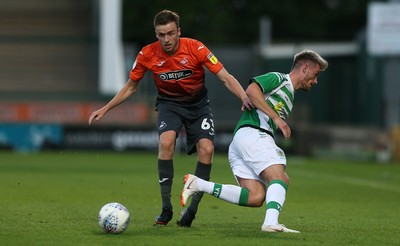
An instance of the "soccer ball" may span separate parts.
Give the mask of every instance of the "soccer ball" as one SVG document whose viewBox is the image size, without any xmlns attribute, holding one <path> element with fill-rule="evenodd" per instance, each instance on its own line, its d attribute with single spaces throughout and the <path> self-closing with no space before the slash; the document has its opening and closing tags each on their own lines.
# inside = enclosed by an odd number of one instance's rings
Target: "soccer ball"
<svg viewBox="0 0 400 246">
<path fill-rule="evenodd" d="M 128 227 L 130 220 L 130 214 L 126 207 L 121 204 L 116 202 L 112 202 L 107 204 L 102 207 L 98 215 L 98 223 L 101 228 L 107 233 L 116 234 L 123 232 Z"/>
</svg>

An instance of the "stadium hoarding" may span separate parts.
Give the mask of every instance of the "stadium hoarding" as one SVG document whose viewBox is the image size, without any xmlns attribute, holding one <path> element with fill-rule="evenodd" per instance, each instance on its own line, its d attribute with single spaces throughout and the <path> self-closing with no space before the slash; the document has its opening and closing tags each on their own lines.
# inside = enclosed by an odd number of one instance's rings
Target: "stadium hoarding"
<svg viewBox="0 0 400 246">
<path fill-rule="evenodd" d="M 9 123 L 42 123 L 59 124 L 82 125 L 87 125 L 90 113 L 104 106 L 104 103 L 100 102 L 91 102 L 89 103 L 83 102 L 6 102 L 0 102 L 0 122 Z M 107 116 L 102 119 L 103 120 L 97 124 L 104 125 L 135 125 L 148 124 L 151 116 L 150 114 L 148 105 L 143 103 L 128 103 L 128 102 L 121 105 L 117 108 L 107 113 Z"/>
<path fill-rule="evenodd" d="M 22 152 L 29 152 L 36 151 L 44 149 L 56 149 L 60 148 L 63 142 L 63 130 L 61 125 L 57 124 L 30 124 L 24 123 L 16 124 L 6 123 L 2 123 L 0 126 L 0 149 L 12 150 Z"/>
<path fill-rule="evenodd" d="M 64 137 L 63 148 L 66 149 L 93 150 L 100 150 L 98 149 L 107 150 L 123 151 L 132 150 L 145 150 L 156 151 L 158 148 L 158 143 L 159 139 L 157 131 L 153 128 L 140 128 L 118 127 L 114 126 L 110 127 L 93 127 L 71 126 L 64 126 Z M 215 151 L 227 151 L 230 142 L 232 137 L 232 131 L 219 131 L 215 140 Z M 178 151 L 185 152 L 186 140 L 186 136 L 184 131 L 182 131 L 176 141 L 176 148 Z"/>
</svg>

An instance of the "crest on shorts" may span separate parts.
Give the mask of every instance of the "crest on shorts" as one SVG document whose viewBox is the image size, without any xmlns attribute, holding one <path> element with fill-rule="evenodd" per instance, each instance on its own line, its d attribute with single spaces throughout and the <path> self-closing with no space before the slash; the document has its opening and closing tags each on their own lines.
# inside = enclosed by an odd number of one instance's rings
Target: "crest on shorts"
<svg viewBox="0 0 400 246">
<path fill-rule="evenodd" d="M 285 158 L 285 156 L 284 152 L 280 149 L 276 149 L 277 155 L 282 158 Z"/>
<path fill-rule="evenodd" d="M 159 129 L 160 130 L 164 129 L 167 125 L 163 120 L 160 124 Z"/>
</svg>

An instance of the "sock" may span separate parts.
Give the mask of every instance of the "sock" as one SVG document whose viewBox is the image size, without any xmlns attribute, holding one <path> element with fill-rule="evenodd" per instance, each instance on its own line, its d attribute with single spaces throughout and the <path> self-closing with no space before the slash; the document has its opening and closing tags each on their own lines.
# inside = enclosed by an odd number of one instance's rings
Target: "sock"
<svg viewBox="0 0 400 246">
<path fill-rule="evenodd" d="M 210 175 L 211 169 L 212 164 L 207 164 L 201 163 L 200 160 L 197 164 L 195 172 L 195 176 L 207 181 L 210 179 Z M 203 196 L 203 192 L 197 192 L 192 198 L 191 202 L 188 208 L 188 210 L 190 210 L 196 213 L 198 209 L 198 206 Z"/>
<path fill-rule="evenodd" d="M 287 185 L 281 180 L 272 180 L 269 184 L 268 188 L 266 192 L 266 214 L 265 219 L 263 224 L 266 225 L 274 225 L 279 224 L 278 220 L 280 212 L 282 208 L 284 203 L 287 190 Z"/>
<path fill-rule="evenodd" d="M 248 206 L 248 199 L 249 193 L 248 189 L 244 188 L 234 185 L 224 184 L 220 184 L 204 180 L 200 178 L 197 178 L 196 183 L 196 189 L 200 191 L 205 192 L 230 203 L 237 204 L 241 206 Z"/>
<path fill-rule="evenodd" d="M 214 196 L 230 203 L 237 204 L 241 206 L 247 206 L 248 204 L 248 199 L 249 193 L 248 189 L 233 185 L 221 184 L 216 184 L 215 182 L 212 193 L 209 193 Z"/>
<path fill-rule="evenodd" d="M 159 158 L 158 163 L 158 168 L 159 180 L 160 188 L 162 203 L 162 208 L 170 208 L 172 211 L 171 196 L 171 189 L 173 181 L 174 173 L 173 160 L 160 160 Z"/>
</svg>

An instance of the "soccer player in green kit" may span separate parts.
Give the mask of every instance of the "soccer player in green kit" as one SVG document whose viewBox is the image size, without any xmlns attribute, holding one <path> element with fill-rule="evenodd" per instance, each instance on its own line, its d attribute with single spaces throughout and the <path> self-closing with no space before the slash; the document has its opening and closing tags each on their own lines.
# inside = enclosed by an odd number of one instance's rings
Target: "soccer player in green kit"
<svg viewBox="0 0 400 246">
<path fill-rule="evenodd" d="M 246 91 L 255 108 L 244 111 L 234 131 L 233 139 L 229 147 L 229 162 L 233 173 L 239 185 L 220 184 L 204 180 L 190 174 L 184 176 L 184 186 L 181 197 L 181 205 L 184 207 L 189 197 L 199 192 L 204 192 L 231 203 L 251 207 L 260 207 L 266 201 L 266 215 L 260 230 L 266 232 L 280 232 L 299 233 L 299 231 L 290 229 L 279 223 L 278 218 L 286 197 L 289 182 L 289 178 L 285 171 L 286 165 L 286 159 L 284 151 L 275 144 L 274 137 L 275 132 L 280 129 L 285 138 L 289 138 L 291 134 L 290 128 L 284 120 L 288 118 L 292 110 L 295 90 L 309 91 L 317 82 L 318 75 L 328 67 L 328 62 L 317 53 L 310 50 L 303 50 L 295 55 L 292 68 L 289 74 L 271 72 L 252 78 L 251 82 Z"/>
</svg>

